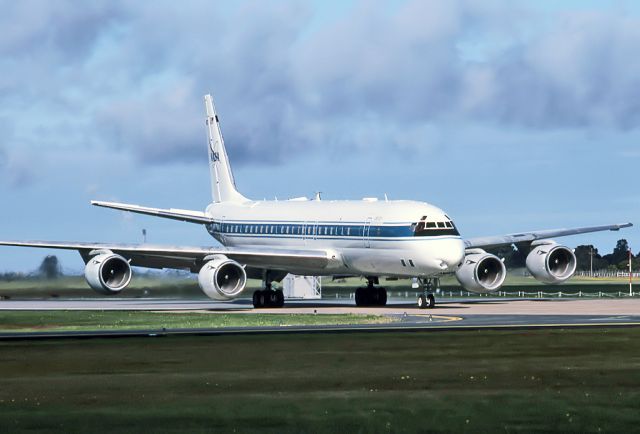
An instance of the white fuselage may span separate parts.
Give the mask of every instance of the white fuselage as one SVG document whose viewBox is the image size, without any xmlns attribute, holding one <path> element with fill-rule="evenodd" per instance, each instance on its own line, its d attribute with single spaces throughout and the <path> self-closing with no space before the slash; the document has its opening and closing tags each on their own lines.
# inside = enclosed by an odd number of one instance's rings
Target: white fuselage
<svg viewBox="0 0 640 434">
<path fill-rule="evenodd" d="M 411 201 L 381 201 L 373 200 L 351 201 L 290 200 L 286 201 L 254 201 L 242 203 L 213 203 L 205 210 L 216 222 L 207 226 L 209 233 L 224 245 L 229 247 L 289 249 L 328 250 L 337 252 L 341 261 L 338 267 L 313 270 L 296 270 L 296 274 L 348 274 L 374 276 L 426 277 L 457 270 L 464 257 L 464 244 L 450 219 L 442 210 L 427 203 Z M 420 230 L 426 226 L 434 226 L 426 230 Z"/>
</svg>

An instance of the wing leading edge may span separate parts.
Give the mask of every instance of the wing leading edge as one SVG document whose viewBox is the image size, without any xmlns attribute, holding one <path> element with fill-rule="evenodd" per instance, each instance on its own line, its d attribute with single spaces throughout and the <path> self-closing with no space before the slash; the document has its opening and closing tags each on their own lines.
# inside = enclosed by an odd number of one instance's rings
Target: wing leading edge
<svg viewBox="0 0 640 434">
<path fill-rule="evenodd" d="M 607 225 L 599 226 L 585 227 L 570 229 L 558 229 L 524 232 L 499 236 L 494 236 L 471 238 L 464 241 L 466 248 L 488 248 L 501 246 L 503 245 L 529 243 L 540 240 L 586 233 L 605 231 L 617 231 L 621 229 L 633 226 L 631 223 L 624 223 L 622 224 Z"/>
<path fill-rule="evenodd" d="M 332 262 L 341 260 L 331 252 L 323 250 L 262 249 L 246 249 L 172 246 L 95 243 L 73 242 L 24 241 L 0 241 L 0 245 L 41 248 L 73 250 L 77 250 L 86 261 L 96 251 L 107 250 L 120 255 L 130 261 L 131 265 L 152 268 L 165 268 L 188 269 L 194 272 L 198 272 L 209 255 L 224 255 L 244 265 L 255 268 L 262 268 L 286 270 L 294 270 L 321 269 L 330 266 Z"/>
</svg>

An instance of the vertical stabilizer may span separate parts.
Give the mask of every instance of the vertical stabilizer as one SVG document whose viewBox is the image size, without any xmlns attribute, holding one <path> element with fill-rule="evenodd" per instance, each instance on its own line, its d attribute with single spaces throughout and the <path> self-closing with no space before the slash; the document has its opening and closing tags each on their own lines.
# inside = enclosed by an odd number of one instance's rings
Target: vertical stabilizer
<svg viewBox="0 0 640 434">
<path fill-rule="evenodd" d="M 249 200 L 237 191 L 234 179 L 229 162 L 219 124 L 219 120 L 210 94 L 204 96 L 207 117 L 206 121 L 208 137 L 208 145 L 209 163 L 211 178 L 212 195 L 214 202 L 244 202 Z"/>
</svg>

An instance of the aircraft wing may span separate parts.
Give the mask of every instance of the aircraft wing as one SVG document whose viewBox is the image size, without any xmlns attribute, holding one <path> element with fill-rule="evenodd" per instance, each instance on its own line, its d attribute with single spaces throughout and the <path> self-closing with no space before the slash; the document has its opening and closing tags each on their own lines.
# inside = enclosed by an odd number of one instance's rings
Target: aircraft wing
<svg viewBox="0 0 640 434">
<path fill-rule="evenodd" d="M 253 268 L 285 270 L 298 269 L 319 269 L 329 266 L 332 261 L 340 260 L 333 253 L 323 250 L 267 249 L 249 249 L 198 247 L 166 246 L 142 244 L 124 244 L 69 242 L 25 241 L 0 241 L 0 245 L 72 250 L 77 250 L 86 262 L 93 251 L 108 250 L 130 260 L 131 265 L 152 268 L 164 268 L 187 269 L 197 273 L 204 263 L 205 257 L 213 255 L 224 255 L 242 264 Z"/>
<path fill-rule="evenodd" d="M 205 224 L 213 222 L 213 218 L 209 216 L 204 212 L 178 209 L 165 209 L 146 207 L 130 204 L 112 202 L 96 201 L 91 201 L 91 205 L 107 208 L 143 214 L 159 217 L 194 223 Z"/>
<path fill-rule="evenodd" d="M 559 229 L 535 231 L 518 233 L 499 236 L 494 236 L 471 238 L 464 241 L 466 248 L 486 248 L 497 247 L 502 245 L 519 244 L 529 244 L 535 241 L 540 240 L 566 236 L 587 233 L 603 231 L 617 231 L 622 228 L 631 227 L 631 223 L 597 226 L 576 228 L 572 229 Z"/>
</svg>

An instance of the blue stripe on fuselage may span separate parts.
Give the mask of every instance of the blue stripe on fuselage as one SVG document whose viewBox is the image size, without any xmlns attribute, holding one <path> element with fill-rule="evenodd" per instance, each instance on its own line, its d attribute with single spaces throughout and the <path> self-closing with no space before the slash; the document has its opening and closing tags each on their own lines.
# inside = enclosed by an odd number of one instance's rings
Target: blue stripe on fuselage
<svg viewBox="0 0 640 434">
<path fill-rule="evenodd" d="M 275 235 L 309 237 L 316 237 L 333 236 L 348 239 L 366 236 L 373 238 L 388 238 L 411 237 L 415 236 L 410 224 L 397 225 L 332 224 L 320 223 L 298 223 L 284 224 L 280 223 L 236 222 L 217 222 L 207 225 L 207 229 L 212 235 L 219 234 L 227 236 L 240 235 Z"/>
</svg>

